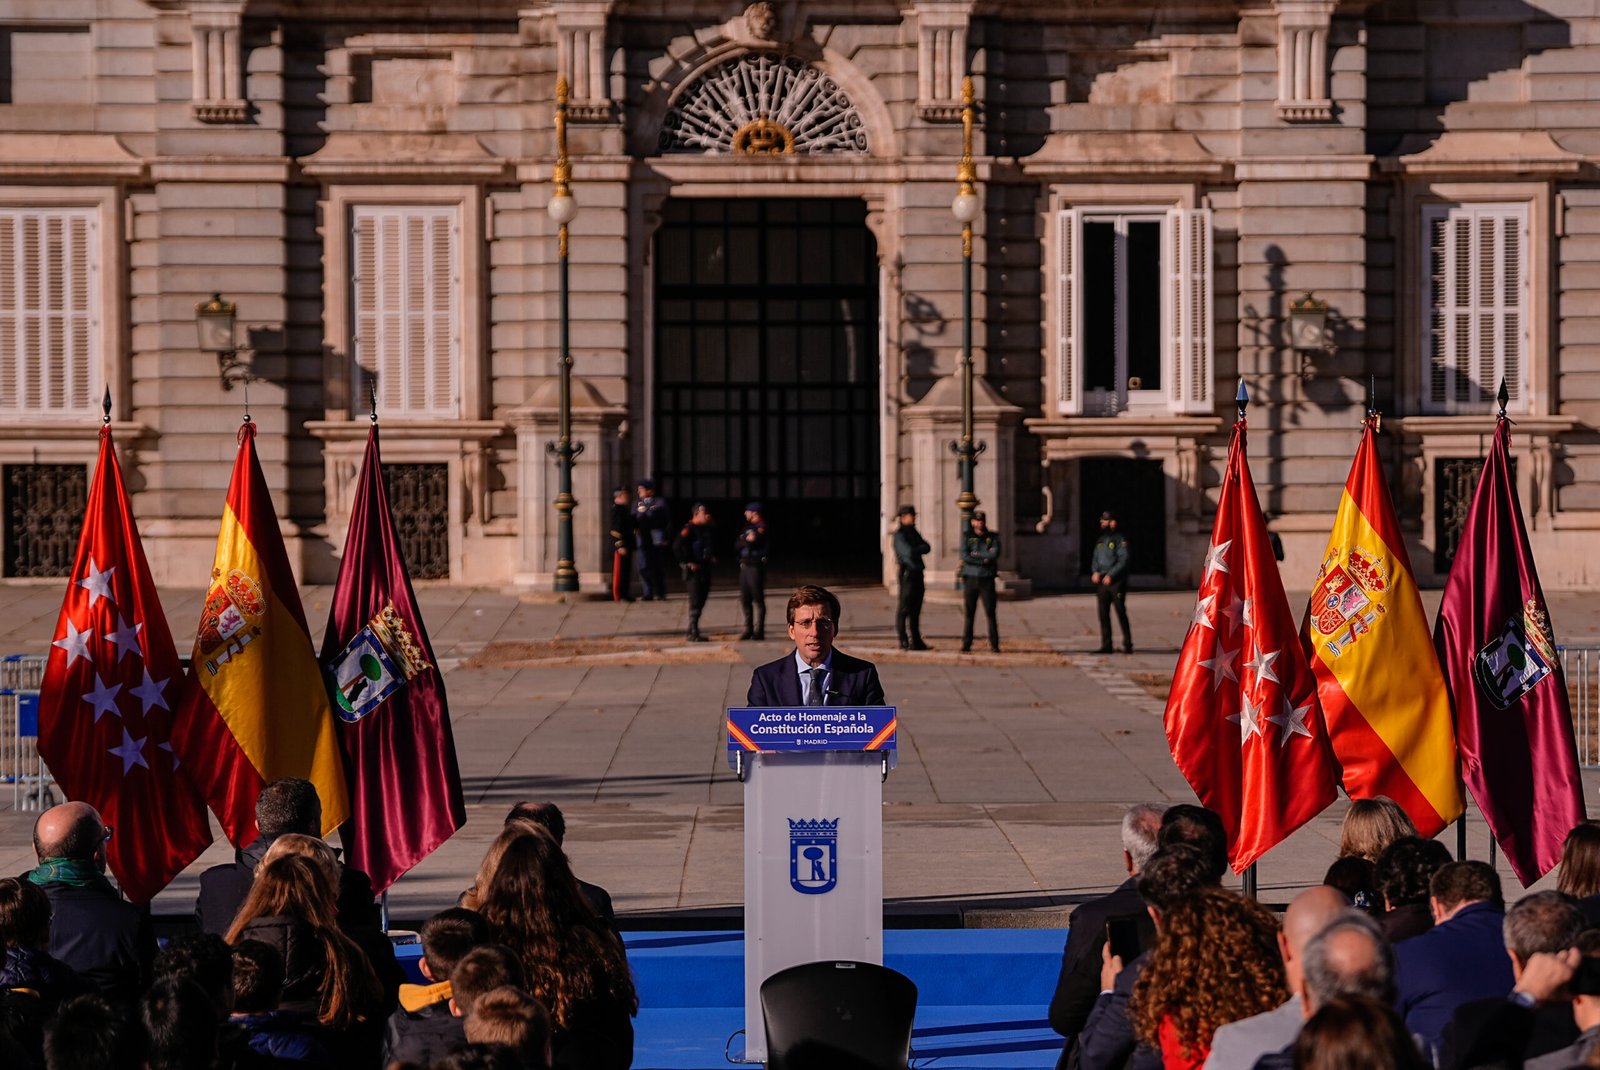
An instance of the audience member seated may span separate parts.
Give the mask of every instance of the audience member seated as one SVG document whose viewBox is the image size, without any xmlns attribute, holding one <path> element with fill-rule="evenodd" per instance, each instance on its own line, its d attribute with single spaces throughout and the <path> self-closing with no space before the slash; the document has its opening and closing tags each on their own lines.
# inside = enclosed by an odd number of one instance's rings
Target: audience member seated
<svg viewBox="0 0 1600 1070">
<path fill-rule="evenodd" d="M 319 1040 L 308 1031 L 305 1017 L 281 1010 L 280 999 L 284 978 L 284 960 L 276 948 L 257 940 L 241 940 L 232 950 L 232 977 L 233 1007 L 228 1024 L 240 1037 L 243 1045 L 256 1054 L 295 1063 L 301 1066 L 333 1069 L 332 1059 Z"/>
<path fill-rule="evenodd" d="M 49 941 L 51 904 L 42 889 L 22 878 L 0 878 L 0 988 L 0 1026 L 26 1051 L 33 1065 L 43 1066 L 44 1025 L 62 1001 L 85 992 L 87 987 L 77 974 L 46 951 Z"/>
<path fill-rule="evenodd" d="M 1345 856 L 1334 861 L 1324 875 L 1322 883 L 1340 892 L 1350 905 L 1375 917 L 1381 916 L 1383 912 L 1382 901 L 1376 889 L 1375 865 L 1367 859 L 1359 856 Z"/>
<path fill-rule="evenodd" d="M 1321 1008 L 1306 1024 L 1293 1046 L 1292 1065 L 1296 1070 L 1425 1070 L 1425 1064 L 1400 1019 L 1385 1001 L 1359 996 L 1337 997 Z"/>
<path fill-rule="evenodd" d="M 137 1003 L 147 981 L 156 946 L 148 913 L 123 899 L 105 877 L 105 843 L 112 834 L 93 807 L 81 802 L 69 802 L 44 811 L 33 826 L 33 845 L 40 865 L 26 875 L 26 879 L 43 890 L 53 910 L 48 953 L 78 973 L 92 989 L 129 1008 Z"/>
<path fill-rule="evenodd" d="M 1300 993 L 1302 1013 L 1310 1020 L 1320 1010 L 1338 1000 L 1348 998 L 1367 999 L 1388 1007 L 1394 1000 L 1392 951 L 1375 922 L 1363 912 L 1350 909 L 1343 912 L 1306 943 L 1302 963 Z M 1255 1063 L 1255 1070 L 1287 1070 L 1296 1063 L 1297 1044 L 1263 1056 Z M 1352 1070 L 1362 1064 L 1348 1064 Z"/>
<path fill-rule="evenodd" d="M 1436 1048 L 1445 1025 L 1460 1005 L 1474 999 L 1503 998 L 1512 990 L 1514 979 L 1502 932 L 1504 914 L 1500 880 L 1493 869 L 1480 861 L 1451 862 L 1437 870 L 1430 883 L 1430 905 L 1436 925 L 1427 932 L 1395 946 L 1397 997 L 1396 1007 L 1410 1032 L 1421 1040 L 1428 1055 Z"/>
<path fill-rule="evenodd" d="M 1600 927 L 1600 822 L 1584 821 L 1575 826 L 1567 835 L 1558 871 L 1557 890 L 1578 900 L 1585 917 L 1587 927 Z"/>
<path fill-rule="evenodd" d="M 1150 948 L 1125 964 L 1106 944 L 1102 949 L 1101 991 L 1078 1038 L 1079 1065 L 1086 1070 L 1118 1070 L 1130 1062 L 1138 1070 L 1159 1070 L 1163 1062 L 1158 1049 L 1139 1047 L 1128 1008 L 1136 982 L 1150 959 Z M 1175 843 L 1159 848 L 1151 858 L 1136 887 L 1159 931 L 1163 914 L 1185 896 L 1205 886 L 1213 886 L 1216 856 L 1209 848 L 1190 843 Z"/>
<path fill-rule="evenodd" d="M 142 1035 L 131 1019 L 100 996 L 91 994 L 77 997 L 64 1002 L 45 1028 L 44 1070 L 140 1070 L 144 1048 Z"/>
<path fill-rule="evenodd" d="M 287 854 L 262 865 L 226 939 L 232 945 L 249 938 L 267 943 L 277 950 L 285 962 L 285 979 L 281 1000 L 282 1009 L 306 1014 L 327 1028 L 328 1049 L 338 1063 L 375 1064 L 381 1043 L 384 1014 L 382 991 L 364 952 L 341 930 L 336 920 L 334 890 L 322 868 L 299 855 Z"/>
<path fill-rule="evenodd" d="M 399 1008 L 390 1016 L 386 1028 L 383 1052 L 384 1066 L 398 1060 L 427 1064 L 467 1043 L 461 1019 L 451 1014 L 451 973 L 466 954 L 489 940 L 489 927 L 478 912 L 452 907 L 429 918 L 420 931 L 422 950 L 419 968 L 429 985 L 403 985 L 399 991 Z"/>
<path fill-rule="evenodd" d="M 195 981 L 179 976 L 157 978 L 142 1000 L 141 1015 L 147 1040 L 144 1061 L 145 1070 L 214 1070 L 219 1056 L 219 1023 L 214 1000 Z"/>
<path fill-rule="evenodd" d="M 518 838 L 506 847 L 496 872 L 483 892 L 482 913 L 500 939 L 520 956 L 528 982 L 525 990 L 545 1004 L 555 1024 L 554 1065 L 580 1066 L 590 1070 L 627 1070 L 633 1059 L 633 1019 L 638 1003 L 621 939 L 591 908 L 580 892 L 563 854 L 551 836 L 541 830 Z"/>
<path fill-rule="evenodd" d="M 1349 900 L 1335 887 L 1320 885 L 1302 892 L 1291 901 L 1284 915 L 1283 926 L 1277 937 L 1289 998 L 1277 1008 L 1221 1026 L 1216 1030 L 1205 1066 L 1207 1070 L 1250 1070 L 1263 1055 L 1282 1050 L 1293 1042 L 1305 1020 L 1300 996 L 1304 948 L 1309 940 L 1350 908 Z"/>
<path fill-rule="evenodd" d="M 1373 798 L 1353 800 L 1342 823 L 1339 851 L 1339 858 L 1358 857 L 1374 863 L 1386 848 L 1401 837 L 1417 836 L 1417 831 L 1408 814 L 1396 803 L 1384 795 Z"/>
<path fill-rule="evenodd" d="M 480 911 L 483 892 L 491 882 L 509 845 L 522 836 L 531 834 L 548 833 L 543 826 L 529 818 L 509 816 L 500 832 L 487 849 L 472 884 L 458 897 L 457 906 L 466 909 Z"/>
<path fill-rule="evenodd" d="M 249 891 L 259 865 L 280 837 L 297 834 L 321 841 L 322 806 L 314 786 L 307 780 L 287 776 L 264 786 L 256 802 L 257 839 L 236 851 L 235 862 L 214 866 L 202 873 L 195 915 L 202 930 L 222 935 L 228 932 Z M 391 1006 L 403 976 L 386 938 L 368 874 L 339 862 L 335 854 L 338 925 L 366 951 Z"/>
<path fill-rule="evenodd" d="M 1278 924 L 1271 912 L 1256 901 L 1222 889 L 1207 887 L 1181 897 L 1160 915 L 1157 940 L 1144 970 L 1134 986 L 1129 1008 L 1136 1034 L 1145 1046 L 1159 1048 L 1166 1070 L 1199 1070 L 1207 1057 L 1216 1027 L 1277 1008 L 1287 997 L 1283 963 L 1277 946 Z"/>
<path fill-rule="evenodd" d="M 1430 904 L 1430 882 L 1434 873 L 1452 860 L 1448 849 L 1437 841 L 1407 835 L 1395 841 L 1381 853 L 1375 865 L 1376 887 L 1383 900 L 1384 911 L 1378 918 L 1385 935 L 1393 945 L 1426 932 L 1434 925 Z"/>
<path fill-rule="evenodd" d="M 465 1018 L 470 1014 L 478 998 L 490 991 L 502 987 L 511 987 L 525 990 L 524 970 L 520 958 L 507 947 L 499 944 L 487 944 L 473 949 L 461 958 L 450 975 L 452 994 L 450 998 L 450 1012 L 458 1018 Z"/>
<path fill-rule="evenodd" d="M 515 1052 L 509 1046 L 498 1044 L 468 1044 L 435 1064 L 429 1070 L 525 1070 Z"/>
<path fill-rule="evenodd" d="M 1145 904 L 1137 889 L 1138 879 L 1157 848 L 1157 836 L 1165 807 L 1141 803 L 1125 812 L 1121 826 L 1122 859 L 1129 877 L 1112 892 L 1079 905 L 1070 915 L 1060 974 L 1049 1009 L 1050 1025 L 1067 1039 L 1058 1063 L 1058 1070 L 1077 1067 L 1076 1036 L 1087 1020 L 1100 988 L 1101 953 L 1106 941 L 1106 922 L 1113 917 L 1145 916 Z"/>
<path fill-rule="evenodd" d="M 1438 1065 L 1446 1070 L 1462 1070 L 1491 1064 L 1517 1066 L 1530 1058 L 1555 1051 L 1574 1043 L 1579 1032 L 1571 1002 L 1564 998 L 1540 1003 L 1513 988 L 1511 997 L 1469 1001 L 1458 1008 L 1442 1034 Z M 1525 896 L 1506 912 L 1502 936 L 1516 987 L 1520 985 L 1528 963 L 1535 954 L 1564 952 L 1574 947 L 1584 926 L 1582 914 L 1572 897 L 1552 890 Z"/>
<path fill-rule="evenodd" d="M 1191 804 L 1179 804 L 1169 807 L 1163 814 L 1157 838 L 1158 848 L 1182 843 L 1197 847 L 1205 854 L 1207 861 L 1202 883 L 1219 886 L 1228 868 L 1228 838 L 1220 816 L 1207 808 Z"/>
<path fill-rule="evenodd" d="M 1532 991 L 1530 977 L 1542 960 L 1557 960 L 1559 964 L 1573 966 L 1572 975 L 1566 983 L 1566 991 L 1570 994 L 1572 1013 L 1579 1036 L 1567 1047 L 1525 1060 L 1524 1070 L 1563 1070 L 1575 1066 L 1593 1066 L 1600 1051 L 1600 930 L 1591 929 L 1580 934 L 1575 951 L 1560 955 L 1532 956 L 1519 978 L 1516 992 L 1525 993 L 1542 1009 L 1548 1000 L 1559 996 L 1559 992 L 1543 993 Z"/>
<path fill-rule="evenodd" d="M 399 988 L 404 982 L 405 976 L 396 956 L 392 942 L 379 924 L 347 925 L 341 916 L 338 922 L 340 927 L 365 953 L 383 990 L 383 1008 L 386 1014 L 396 1006 Z M 339 888 L 345 872 L 331 846 L 321 838 L 299 833 L 286 833 L 277 837 L 262 859 L 263 866 L 286 854 L 294 854 L 309 860 L 321 870 L 331 888 Z"/>
<path fill-rule="evenodd" d="M 558 847 L 564 848 L 564 838 L 566 827 L 564 815 L 558 806 L 552 802 L 538 803 L 522 802 L 515 805 L 507 815 L 506 820 L 508 824 L 514 820 L 530 820 L 544 828 L 554 839 Z M 596 913 L 615 929 L 615 913 L 610 895 L 604 888 L 578 879 L 577 883 L 580 891 Z"/>
<path fill-rule="evenodd" d="M 548 1011 L 540 1002 L 521 990 L 503 985 L 486 993 L 476 1000 L 471 1013 L 464 1022 L 467 1040 L 474 1044 L 501 1044 L 511 1048 L 528 1070 L 547 1070 L 552 1064 L 552 1024 Z"/>
</svg>

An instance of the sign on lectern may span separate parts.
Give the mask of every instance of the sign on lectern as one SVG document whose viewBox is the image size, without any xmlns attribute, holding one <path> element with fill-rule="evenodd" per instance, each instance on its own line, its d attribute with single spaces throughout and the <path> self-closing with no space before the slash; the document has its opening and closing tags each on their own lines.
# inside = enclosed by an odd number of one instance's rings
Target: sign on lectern
<svg viewBox="0 0 1600 1070">
<path fill-rule="evenodd" d="M 849 707 L 735 708 L 727 710 L 728 760 L 745 784 L 745 1049 L 741 1062 L 765 1062 L 767 1053 L 758 989 L 774 973 L 800 963 L 836 959 L 882 963 L 882 783 L 897 760 L 895 707 Z"/>
</svg>

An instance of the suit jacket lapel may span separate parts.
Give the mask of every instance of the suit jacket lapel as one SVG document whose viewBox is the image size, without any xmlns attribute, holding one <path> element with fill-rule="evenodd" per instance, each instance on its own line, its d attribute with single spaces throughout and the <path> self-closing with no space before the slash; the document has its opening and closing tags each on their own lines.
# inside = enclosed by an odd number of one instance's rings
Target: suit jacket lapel
<svg viewBox="0 0 1600 1070">
<path fill-rule="evenodd" d="M 793 654 L 792 653 L 781 662 L 778 677 L 778 692 L 781 706 L 798 706 L 804 704 Z"/>
</svg>

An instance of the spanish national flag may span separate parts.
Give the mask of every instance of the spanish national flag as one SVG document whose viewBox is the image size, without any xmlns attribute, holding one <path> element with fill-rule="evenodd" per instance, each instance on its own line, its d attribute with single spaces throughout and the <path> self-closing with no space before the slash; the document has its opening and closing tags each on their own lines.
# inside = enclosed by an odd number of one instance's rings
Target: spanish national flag
<svg viewBox="0 0 1600 1070">
<path fill-rule="evenodd" d="M 1375 444 L 1376 416 L 1366 423 L 1311 598 L 1303 633 L 1335 755 L 1342 768 L 1343 785 L 1350 798 L 1390 797 L 1404 809 L 1423 837 L 1432 837 L 1464 811 L 1449 698 L 1402 535 L 1398 527 Z"/>
<path fill-rule="evenodd" d="M 223 514 L 216 552 L 181 707 L 171 737 L 182 763 L 237 847 L 256 839 L 255 804 L 261 789 L 275 779 L 293 775 L 313 782 L 321 799 L 323 834 L 339 826 L 348 815 L 346 788 L 334 719 L 270 495 L 254 449 L 255 425 L 246 418 Z"/>
</svg>

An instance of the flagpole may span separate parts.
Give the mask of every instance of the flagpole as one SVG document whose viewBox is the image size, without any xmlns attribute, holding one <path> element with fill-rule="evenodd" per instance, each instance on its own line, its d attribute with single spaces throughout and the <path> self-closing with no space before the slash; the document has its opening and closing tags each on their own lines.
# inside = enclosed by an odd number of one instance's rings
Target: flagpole
<svg viewBox="0 0 1600 1070">
<path fill-rule="evenodd" d="M 1252 862 L 1241 876 L 1241 888 L 1244 895 L 1252 899 L 1258 899 L 1259 862 Z M 1246 425 L 1249 397 L 1244 378 L 1240 375 L 1235 399 L 1237 408 L 1237 426 L 1241 428 Z"/>
<path fill-rule="evenodd" d="M 1456 821 L 1457 844 L 1456 851 L 1456 861 L 1465 861 L 1467 854 L 1467 833 L 1466 814 L 1464 810 L 1462 814 Z"/>
</svg>

